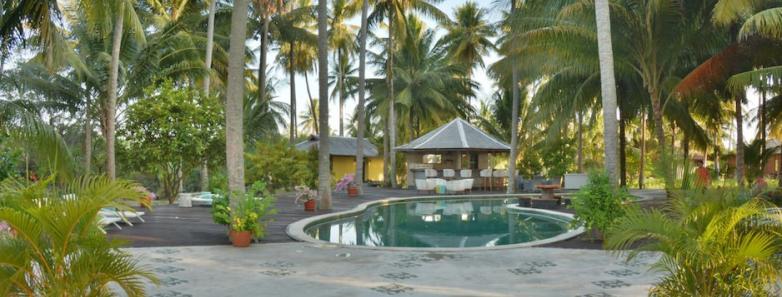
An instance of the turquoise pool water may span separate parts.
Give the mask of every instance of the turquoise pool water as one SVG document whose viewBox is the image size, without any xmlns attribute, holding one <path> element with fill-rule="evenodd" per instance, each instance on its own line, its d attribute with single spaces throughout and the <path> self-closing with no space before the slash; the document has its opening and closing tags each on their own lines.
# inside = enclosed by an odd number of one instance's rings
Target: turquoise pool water
<svg viewBox="0 0 782 297">
<path fill-rule="evenodd" d="M 402 201 L 384 205 L 370 206 L 362 212 L 352 216 L 323 221 L 310 226 L 304 230 L 309 236 L 319 240 L 348 245 L 380 246 L 385 247 L 431 247 L 448 248 L 471 247 L 487 247 L 523 243 L 550 238 L 571 231 L 569 217 L 530 210 L 519 210 L 506 207 L 506 198 L 482 199 L 434 200 L 416 200 Z"/>
</svg>

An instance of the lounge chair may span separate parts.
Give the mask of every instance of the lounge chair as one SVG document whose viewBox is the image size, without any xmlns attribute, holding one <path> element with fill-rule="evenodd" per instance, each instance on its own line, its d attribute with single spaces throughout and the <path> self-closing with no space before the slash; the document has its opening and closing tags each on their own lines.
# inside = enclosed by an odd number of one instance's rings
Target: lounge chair
<svg viewBox="0 0 782 297">
<path fill-rule="evenodd" d="M 435 185 L 435 183 L 431 182 L 431 183 L 427 181 L 429 180 L 423 179 L 416 179 L 415 182 L 416 188 L 418 191 L 427 192 L 434 191 Z"/>
<path fill-rule="evenodd" d="M 198 205 L 211 206 L 213 202 L 214 195 L 210 192 L 197 192 L 199 193 L 194 193 L 191 197 L 191 203 L 195 205 Z"/>
<path fill-rule="evenodd" d="M 100 229 L 104 234 L 106 233 L 105 228 L 106 226 L 111 225 L 115 226 L 117 229 L 121 230 L 122 228 L 117 224 L 122 221 L 122 219 L 118 217 L 107 217 L 101 216 L 99 213 L 98 226 Z"/>
<path fill-rule="evenodd" d="M 98 213 L 104 218 L 118 218 L 130 226 L 134 226 L 130 221 L 130 219 L 137 219 L 144 224 L 145 221 L 142 216 L 145 215 L 145 212 L 129 211 L 121 210 L 114 208 L 104 208 Z"/>
<path fill-rule="evenodd" d="M 455 170 L 451 169 L 443 169 L 443 177 L 447 179 L 450 179 L 455 177 Z"/>
</svg>

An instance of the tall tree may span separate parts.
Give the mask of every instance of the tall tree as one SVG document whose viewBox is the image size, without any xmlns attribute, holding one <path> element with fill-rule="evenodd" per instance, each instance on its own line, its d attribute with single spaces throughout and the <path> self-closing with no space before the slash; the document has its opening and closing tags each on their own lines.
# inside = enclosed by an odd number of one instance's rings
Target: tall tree
<svg viewBox="0 0 782 297">
<path fill-rule="evenodd" d="M 225 107 L 226 127 L 226 161 L 228 177 L 228 185 L 230 191 L 243 193 L 245 191 L 244 178 L 243 108 L 244 85 L 245 45 L 248 16 L 248 0 L 235 0 L 232 11 L 229 53 L 228 78 Z M 237 199 L 232 199 L 232 206 L 237 207 L 233 202 Z"/>
<path fill-rule="evenodd" d="M 495 46 L 489 38 L 495 36 L 495 28 L 487 22 L 486 17 L 487 13 L 485 9 L 481 8 L 473 1 L 469 1 L 455 9 L 455 18 L 454 22 L 446 26 L 448 33 L 441 39 L 440 43 L 445 46 L 453 62 L 464 66 L 468 77 L 471 77 L 474 67 L 484 67 L 484 58 Z"/>
<path fill-rule="evenodd" d="M 328 106 L 327 102 L 319 105 L 319 123 L 319 143 L 318 190 L 320 198 L 320 203 L 319 207 L 322 209 L 331 209 L 331 179 L 330 154 L 328 116 Z M 328 0 L 318 0 L 318 44 L 319 98 L 328 98 L 328 14 Z"/>
<path fill-rule="evenodd" d="M 205 65 L 206 74 L 204 75 L 203 90 L 205 96 L 209 96 L 210 92 L 211 78 L 211 73 L 213 53 L 214 34 L 216 6 L 217 0 L 211 0 L 208 6 L 207 35 L 207 41 L 205 57 Z M 201 172 L 201 191 L 209 191 L 209 174 L 208 159 L 205 158 L 202 163 Z"/>
<path fill-rule="evenodd" d="M 363 141 L 366 128 L 365 117 L 366 117 L 365 106 L 366 64 L 368 20 L 368 9 L 369 5 L 368 0 L 362 0 L 361 9 L 361 23 L 359 39 L 359 69 L 358 92 L 357 114 L 358 118 L 357 123 L 357 132 L 356 145 L 357 149 L 356 162 L 356 177 L 359 181 L 359 194 L 363 193 L 364 159 L 364 145 Z"/>
<path fill-rule="evenodd" d="M 508 182 L 507 193 L 514 193 L 516 186 L 516 164 L 518 157 L 518 134 L 519 112 L 520 90 L 519 74 L 516 61 L 510 61 L 513 65 L 511 71 L 512 106 L 511 121 L 510 138 L 511 146 L 509 154 L 508 169 Z M 517 1 L 511 0 L 511 17 L 517 9 Z"/>
<path fill-rule="evenodd" d="M 595 0 L 595 15 L 597 27 L 597 38 L 600 66 L 601 89 L 603 109 L 603 118 L 605 154 L 605 168 L 612 183 L 616 185 L 618 176 L 617 167 L 618 162 L 617 133 L 617 123 L 616 112 L 617 108 L 616 85 L 614 74 L 614 62 L 611 32 L 611 24 L 608 0 Z"/>
</svg>

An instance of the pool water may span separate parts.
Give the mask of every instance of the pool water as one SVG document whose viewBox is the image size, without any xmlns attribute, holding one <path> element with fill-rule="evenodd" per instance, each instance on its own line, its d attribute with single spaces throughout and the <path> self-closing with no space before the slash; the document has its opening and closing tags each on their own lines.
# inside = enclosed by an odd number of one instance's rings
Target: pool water
<svg viewBox="0 0 782 297">
<path fill-rule="evenodd" d="M 309 235 L 319 240 L 348 245 L 380 246 L 385 247 L 433 247 L 448 248 L 471 247 L 486 247 L 525 243 L 550 238 L 571 231 L 570 217 L 536 211 L 507 208 L 506 203 L 507 198 L 480 199 L 436 200 L 412 200 L 372 206 L 357 214 L 314 224 L 304 230 Z"/>
</svg>

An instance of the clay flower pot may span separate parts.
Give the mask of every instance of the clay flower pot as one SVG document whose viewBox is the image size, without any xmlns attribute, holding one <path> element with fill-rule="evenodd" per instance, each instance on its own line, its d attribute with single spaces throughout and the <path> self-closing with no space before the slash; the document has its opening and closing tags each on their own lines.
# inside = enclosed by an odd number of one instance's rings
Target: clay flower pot
<svg viewBox="0 0 782 297">
<path fill-rule="evenodd" d="M 236 247 L 249 247 L 251 242 L 252 236 L 252 235 L 251 231 L 237 231 L 231 230 L 229 234 L 229 238 L 230 238 L 233 246 Z"/>
<path fill-rule="evenodd" d="M 359 194 L 359 190 L 357 186 L 353 185 L 348 185 L 347 189 L 348 197 L 357 197 Z"/>
<path fill-rule="evenodd" d="M 304 202 L 304 205 L 305 211 L 315 211 L 317 205 L 317 201 L 315 199 L 311 199 Z"/>
</svg>

